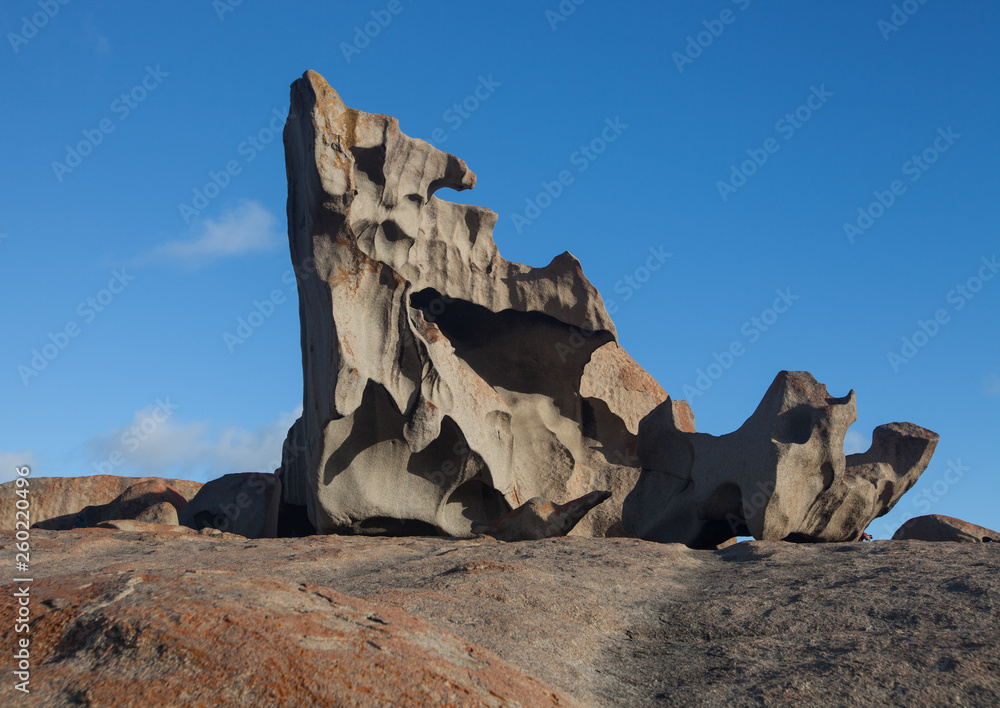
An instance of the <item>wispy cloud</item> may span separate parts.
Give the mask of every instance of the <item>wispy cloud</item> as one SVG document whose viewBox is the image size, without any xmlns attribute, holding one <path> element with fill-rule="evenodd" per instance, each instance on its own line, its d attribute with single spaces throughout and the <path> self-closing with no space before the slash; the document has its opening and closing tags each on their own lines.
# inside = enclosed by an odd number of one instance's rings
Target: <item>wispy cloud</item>
<svg viewBox="0 0 1000 708">
<path fill-rule="evenodd" d="M 871 443 L 870 439 L 858 432 L 853 430 L 848 430 L 845 436 L 844 449 L 845 454 L 852 454 L 866 452 L 869 448 Z"/>
<path fill-rule="evenodd" d="M 275 231 L 276 218 L 255 200 L 243 200 L 221 215 L 220 220 L 206 219 L 193 226 L 191 237 L 185 240 L 168 241 L 135 260 L 132 265 L 137 267 L 154 263 L 162 263 L 192 268 L 202 267 L 217 259 L 271 250 L 279 245 L 280 241 Z"/>
<path fill-rule="evenodd" d="M 280 464 L 282 447 L 289 428 L 302 412 L 301 405 L 294 411 L 280 414 L 275 420 L 256 429 L 249 430 L 239 426 L 218 426 L 209 421 L 177 421 L 175 415 L 163 415 L 162 407 L 150 406 L 136 412 L 128 424 L 105 435 L 95 437 L 91 442 L 89 451 L 92 458 L 89 472 L 95 474 L 102 471 L 120 475 L 135 476 L 159 476 L 189 478 L 205 481 L 233 472 L 273 472 Z"/>
<path fill-rule="evenodd" d="M 0 483 L 8 482 L 18 477 L 16 469 L 22 466 L 27 466 L 33 468 L 36 466 L 36 461 L 33 451 L 29 450 L 12 452 L 0 451 Z M 31 469 L 33 473 L 36 473 L 36 469 Z"/>
<path fill-rule="evenodd" d="M 983 386 L 986 393 L 992 395 L 1000 395 L 1000 375 L 995 371 L 985 376 L 983 380 Z"/>
</svg>

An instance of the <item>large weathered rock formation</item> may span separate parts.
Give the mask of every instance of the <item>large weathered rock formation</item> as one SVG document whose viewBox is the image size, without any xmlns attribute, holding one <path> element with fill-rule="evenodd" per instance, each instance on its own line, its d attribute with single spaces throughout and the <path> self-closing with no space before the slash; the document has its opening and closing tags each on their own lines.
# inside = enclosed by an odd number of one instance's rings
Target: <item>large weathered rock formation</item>
<svg viewBox="0 0 1000 708">
<path fill-rule="evenodd" d="M 613 498 L 580 521 L 574 533 L 600 536 L 618 531 L 622 501 L 639 475 L 633 457 L 638 421 L 667 395 L 617 344 L 615 329 L 599 295 L 568 251 L 540 269 L 502 259 L 490 234 L 498 216 L 488 209 L 442 201 L 434 193 L 444 187 L 462 191 L 475 186 L 476 177 L 463 161 L 402 133 L 395 118 L 349 109 L 321 76 L 310 71 L 292 85 L 290 114 L 284 132 L 287 171 L 289 241 L 299 289 L 304 382 L 303 414 L 288 433 L 282 461 L 283 498 L 287 504 L 304 506 L 316 531 L 469 534 L 472 521 L 499 517 L 533 497 L 571 499 L 596 489 L 610 489 Z"/>
<path fill-rule="evenodd" d="M 739 534 L 765 540 L 820 541 L 832 542 L 858 540 L 873 518 L 886 514 L 927 468 L 939 435 L 911 423 L 893 423 L 876 427 L 868 452 L 844 456 L 844 436 L 857 417 L 854 390 L 843 398 L 835 398 L 807 372 L 780 371 L 753 415 L 736 431 L 720 437 L 683 430 L 689 423 L 666 401 L 640 423 L 638 455 L 644 471 L 626 500 L 623 519 L 626 528 L 647 540 L 684 543 L 694 548 L 712 548 Z"/>
</svg>

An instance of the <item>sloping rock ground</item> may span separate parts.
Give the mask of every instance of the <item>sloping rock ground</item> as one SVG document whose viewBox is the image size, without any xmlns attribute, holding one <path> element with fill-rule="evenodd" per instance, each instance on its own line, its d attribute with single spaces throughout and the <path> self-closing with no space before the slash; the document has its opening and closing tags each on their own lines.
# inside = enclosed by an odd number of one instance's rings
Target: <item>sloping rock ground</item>
<svg viewBox="0 0 1000 708">
<path fill-rule="evenodd" d="M 42 580 L 35 590 L 42 606 L 32 629 L 41 662 L 34 675 L 35 697 L 45 703 L 129 706 L 206 705 L 213 699 L 225 705 L 491 705 L 557 705 L 563 702 L 539 682 L 507 666 L 492 654 L 397 610 L 360 601 L 322 587 L 223 572 L 170 570 L 151 573 L 66 574 Z"/>
<path fill-rule="evenodd" d="M 368 618 L 351 631 L 359 642 L 379 627 L 399 633 L 394 640 L 405 646 L 415 633 L 431 636 L 418 620 L 438 629 L 432 646 L 462 646 L 462 652 L 437 654 L 423 646 L 401 655 L 417 662 L 476 655 L 506 678 L 505 691 L 535 687 L 534 702 L 592 705 L 1000 705 L 1000 545 L 896 541 L 811 545 L 765 542 L 745 542 L 717 552 L 638 540 L 571 537 L 507 544 L 490 539 L 324 537 L 254 540 L 228 535 L 145 533 L 107 529 L 32 531 L 32 570 L 38 587 L 66 587 L 81 580 L 68 575 L 92 572 L 94 585 L 124 587 L 138 577 L 151 587 L 173 588 L 159 604 L 162 615 L 181 617 L 198 607 L 208 614 L 203 623 L 246 625 L 255 617 L 272 616 L 277 624 L 257 628 L 257 662 L 288 667 L 290 681 L 333 668 L 340 654 L 329 652 L 329 669 L 317 668 L 316 658 L 289 662 L 283 652 L 292 639 L 269 636 L 295 608 L 290 596 L 333 597 L 328 625 L 354 611 Z M 101 646 L 127 612 L 111 605 L 99 609 L 110 624 L 74 624 L 84 629 L 71 637 L 49 634 L 63 656 L 92 631 L 91 646 Z M 195 699 L 206 703 L 223 689 L 218 680 L 205 681 L 179 667 L 175 680 L 188 681 Z M 134 634 L 116 644 L 117 660 L 139 656 Z M 212 600 L 177 591 L 186 576 L 189 583 L 205 583 Z M 357 692 L 341 700 L 362 705 L 379 703 L 373 696 Z M 11 532 L 1 533 L 0 553 L 13 554 Z M 487 702 L 489 693 L 469 693 L 469 702 Z M 108 665 L 96 663 L 87 669 L 100 677 Z M 0 649 L 8 657 L 9 633 L 4 633 Z M 378 656 L 359 653 L 360 667 Z M 466 673 L 459 686 L 479 685 Z M 226 662 L 224 653 L 211 653 L 211 661 Z M 446 704 L 446 693 L 427 700 Z M 292 623 L 289 632 L 305 632 Z M 41 682 L 44 666 L 33 677 Z"/>
</svg>

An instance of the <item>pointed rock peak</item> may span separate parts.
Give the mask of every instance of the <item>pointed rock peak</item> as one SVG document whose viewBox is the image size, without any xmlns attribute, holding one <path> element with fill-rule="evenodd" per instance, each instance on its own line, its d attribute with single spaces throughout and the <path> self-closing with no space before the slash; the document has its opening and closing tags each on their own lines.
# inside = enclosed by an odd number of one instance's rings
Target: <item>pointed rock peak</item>
<svg viewBox="0 0 1000 708">
<path fill-rule="evenodd" d="M 301 79 L 292 84 L 307 83 L 311 89 L 317 102 L 321 101 L 328 107 L 330 114 L 338 114 L 348 109 L 335 89 L 333 89 L 322 75 L 312 70 L 307 70 L 303 75 Z"/>
</svg>

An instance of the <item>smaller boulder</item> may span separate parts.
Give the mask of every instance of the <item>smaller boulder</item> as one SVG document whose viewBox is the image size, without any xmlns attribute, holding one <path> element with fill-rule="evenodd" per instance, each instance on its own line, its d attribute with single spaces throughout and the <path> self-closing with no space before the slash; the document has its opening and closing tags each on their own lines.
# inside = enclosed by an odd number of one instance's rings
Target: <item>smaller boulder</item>
<svg viewBox="0 0 1000 708">
<path fill-rule="evenodd" d="M 149 507 L 137 515 L 134 520 L 138 521 L 163 525 L 179 525 L 178 509 L 173 503 L 167 502 L 160 502 Z"/>
<path fill-rule="evenodd" d="M 610 491 L 594 491 L 564 504 L 557 504 L 538 497 L 531 499 L 513 511 L 492 521 L 486 522 L 474 522 L 471 533 L 489 535 L 499 540 L 511 542 L 515 541 L 534 540 L 566 535 L 589 511 L 612 496 Z"/>
<path fill-rule="evenodd" d="M 944 541 L 981 543 L 988 542 L 1000 542 L 1000 533 L 959 519 L 947 516 L 933 514 L 916 517 L 905 522 L 892 536 L 892 540 L 918 540 L 936 542 Z"/>
<path fill-rule="evenodd" d="M 136 519 L 152 507 L 164 504 L 173 508 L 175 523 L 177 511 L 186 506 L 187 500 L 175 489 L 161 479 L 153 478 L 140 481 L 127 488 L 120 496 L 105 504 L 86 507 L 77 515 L 75 527 L 94 527 L 103 521 Z M 171 523 L 168 521 L 157 521 L 157 523 Z"/>
<path fill-rule="evenodd" d="M 277 475 L 262 473 L 236 473 L 226 475 L 206 483 L 189 503 L 180 511 L 179 520 L 181 524 L 196 530 L 212 528 L 250 538 L 273 538 L 277 536 L 278 519 L 281 496 L 281 481 Z"/>
</svg>

